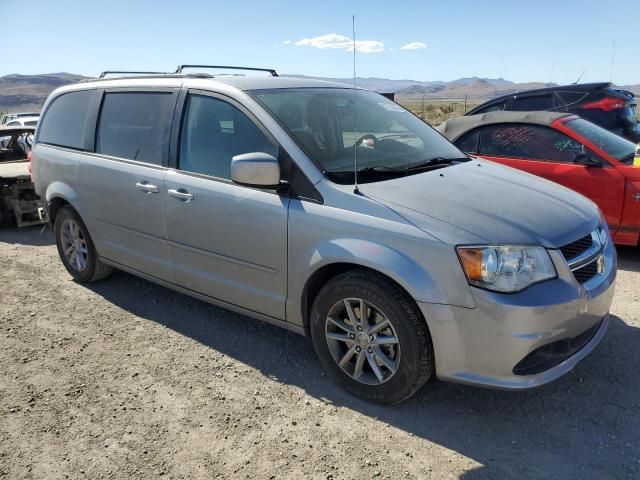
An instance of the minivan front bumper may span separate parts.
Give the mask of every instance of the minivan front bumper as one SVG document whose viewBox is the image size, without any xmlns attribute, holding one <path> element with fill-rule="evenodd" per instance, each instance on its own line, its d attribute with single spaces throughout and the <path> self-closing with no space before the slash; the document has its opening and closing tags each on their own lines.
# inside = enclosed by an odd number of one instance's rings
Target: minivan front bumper
<svg viewBox="0 0 640 480">
<path fill-rule="evenodd" d="M 418 304 L 428 324 L 434 345 L 437 377 L 442 380 L 500 389 L 518 390 L 536 387 L 550 382 L 567 373 L 599 344 L 606 332 L 609 321 L 608 313 L 614 294 L 617 260 L 613 242 L 609 241 L 604 250 L 604 271 L 582 285 L 577 281 L 560 252 L 556 250 L 549 251 L 558 273 L 557 279 L 535 285 L 517 294 L 501 294 L 471 287 L 476 301 L 476 308 L 467 308 L 448 305 L 422 303 Z"/>
</svg>

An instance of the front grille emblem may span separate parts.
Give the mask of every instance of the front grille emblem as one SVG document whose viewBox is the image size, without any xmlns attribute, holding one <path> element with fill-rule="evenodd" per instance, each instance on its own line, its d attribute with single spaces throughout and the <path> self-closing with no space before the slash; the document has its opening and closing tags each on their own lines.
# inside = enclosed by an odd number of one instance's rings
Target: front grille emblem
<svg viewBox="0 0 640 480">
<path fill-rule="evenodd" d="M 604 272 L 604 268 L 605 264 L 604 255 L 601 255 L 597 260 L 597 273 L 599 274 L 603 274 Z"/>
</svg>

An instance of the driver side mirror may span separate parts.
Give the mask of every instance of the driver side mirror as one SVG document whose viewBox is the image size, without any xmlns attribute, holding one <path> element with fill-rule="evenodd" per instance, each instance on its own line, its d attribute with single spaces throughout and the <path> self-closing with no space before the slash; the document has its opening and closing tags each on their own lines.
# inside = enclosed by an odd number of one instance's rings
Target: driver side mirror
<svg viewBox="0 0 640 480">
<path fill-rule="evenodd" d="M 242 185 L 261 188 L 277 188 L 280 184 L 281 174 L 278 160 L 269 154 L 261 152 L 251 152 L 232 157 L 231 166 L 231 180 L 235 183 Z"/>
<path fill-rule="evenodd" d="M 592 167 L 601 166 L 600 161 L 591 156 L 589 153 L 578 153 L 574 158 L 573 163 L 575 164 L 582 165 L 588 167 Z"/>
</svg>

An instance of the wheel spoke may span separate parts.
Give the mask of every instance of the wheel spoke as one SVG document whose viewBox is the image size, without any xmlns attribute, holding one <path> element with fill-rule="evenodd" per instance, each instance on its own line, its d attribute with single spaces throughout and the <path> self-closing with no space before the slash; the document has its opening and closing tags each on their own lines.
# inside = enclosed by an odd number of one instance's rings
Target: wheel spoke
<svg viewBox="0 0 640 480">
<path fill-rule="evenodd" d="M 391 325 L 388 319 L 385 318 L 382 322 L 376 324 L 372 327 L 371 327 L 367 333 L 371 335 L 377 334 L 379 332 L 387 328 Z"/>
<path fill-rule="evenodd" d="M 367 359 L 370 366 L 376 376 L 380 382 L 383 382 L 384 376 L 382 372 L 375 359 L 375 355 L 372 353 L 367 353 Z"/>
<path fill-rule="evenodd" d="M 357 316 L 356 316 L 352 306 L 350 300 L 345 299 L 344 302 L 348 317 L 354 327 L 360 324 L 359 323 Z"/>
<path fill-rule="evenodd" d="M 394 336 L 377 336 L 372 343 L 374 345 L 390 345 L 397 344 L 398 342 L 397 338 Z"/>
<path fill-rule="evenodd" d="M 71 244 L 72 245 L 68 245 L 66 249 L 64 251 L 65 256 L 68 258 L 69 258 L 71 254 L 74 250 L 74 246 Z"/>
<path fill-rule="evenodd" d="M 365 331 L 369 328 L 369 310 L 368 306 L 364 300 L 360 298 L 360 321 L 362 326 Z"/>
<path fill-rule="evenodd" d="M 342 368 L 350 361 L 355 354 L 356 352 L 356 345 L 354 344 L 345 354 L 342 358 L 339 363 L 339 366 Z"/>
<path fill-rule="evenodd" d="M 82 258 L 81 254 L 77 253 L 76 254 L 76 265 L 78 269 L 78 270 L 82 270 Z"/>
<path fill-rule="evenodd" d="M 326 337 L 334 340 L 343 341 L 341 342 L 353 341 L 349 335 L 347 334 L 336 332 L 327 332 Z"/>
<path fill-rule="evenodd" d="M 355 332 L 355 328 L 343 322 L 343 321 L 332 316 L 330 316 L 326 318 L 340 329 L 349 333 L 353 333 Z"/>
<path fill-rule="evenodd" d="M 366 352 L 362 349 L 358 354 L 355 365 L 353 377 L 357 379 L 362 375 L 364 363 L 366 359 Z"/>
<path fill-rule="evenodd" d="M 388 369 L 394 374 L 397 369 L 397 363 L 389 358 L 386 354 L 380 347 L 376 346 L 374 349 L 374 353 L 376 356 L 385 366 Z"/>
</svg>

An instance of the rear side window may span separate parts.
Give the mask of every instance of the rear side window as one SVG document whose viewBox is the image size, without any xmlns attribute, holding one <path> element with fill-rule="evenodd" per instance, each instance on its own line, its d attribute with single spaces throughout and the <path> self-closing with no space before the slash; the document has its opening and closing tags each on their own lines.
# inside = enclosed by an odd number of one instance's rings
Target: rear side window
<svg viewBox="0 0 640 480">
<path fill-rule="evenodd" d="M 95 94 L 95 90 L 83 90 L 64 94 L 53 100 L 46 112 L 39 128 L 38 141 L 43 143 L 75 149 L 84 149 L 85 137 L 85 130 L 90 110 L 91 103 Z"/>
<path fill-rule="evenodd" d="M 170 92 L 114 92 L 105 94 L 98 123 L 95 149 L 97 153 L 159 165 L 163 164 L 170 114 L 170 106 L 174 95 Z"/>
<path fill-rule="evenodd" d="M 546 95 L 540 95 L 516 98 L 514 99 L 513 103 L 512 110 L 517 111 L 538 111 L 552 109 L 554 106 L 553 97 L 550 93 Z"/>
<path fill-rule="evenodd" d="M 557 96 L 561 99 L 562 105 L 566 106 L 570 106 L 575 104 L 579 102 L 585 98 L 589 94 L 586 92 L 574 92 L 562 91 L 560 92 L 556 92 Z"/>
<path fill-rule="evenodd" d="M 577 155 L 587 152 L 582 144 L 560 132 L 547 127 L 532 125 L 507 124 L 485 127 L 480 130 L 480 154 L 491 156 L 515 158 L 567 163 L 572 163 Z"/>
<path fill-rule="evenodd" d="M 472 131 L 465 134 L 456 141 L 454 143 L 458 148 L 467 153 L 478 153 L 478 129 Z"/>
</svg>

